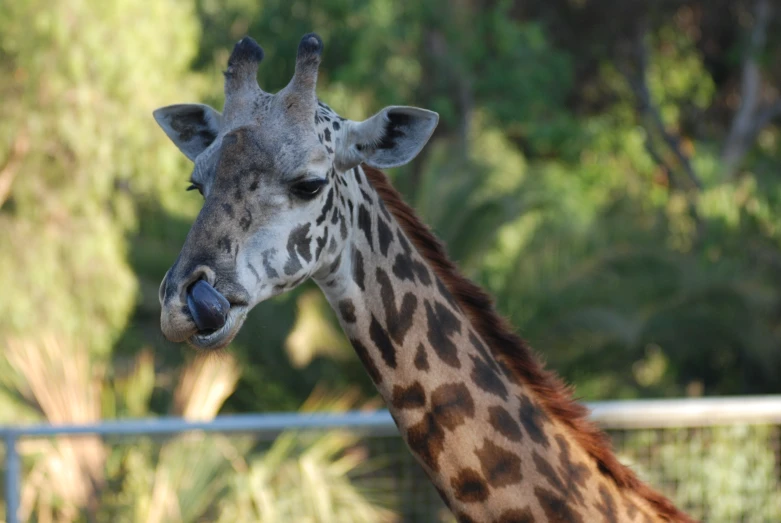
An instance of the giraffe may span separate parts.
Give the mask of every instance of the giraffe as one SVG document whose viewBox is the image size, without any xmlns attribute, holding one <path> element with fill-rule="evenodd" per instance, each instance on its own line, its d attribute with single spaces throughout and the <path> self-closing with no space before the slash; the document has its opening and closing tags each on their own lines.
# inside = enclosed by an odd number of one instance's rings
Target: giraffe
<svg viewBox="0 0 781 523">
<path fill-rule="evenodd" d="M 389 106 L 362 122 L 344 119 L 316 97 L 316 81 L 324 43 L 315 33 L 304 35 L 298 48 L 293 79 L 276 95 L 262 91 L 255 76 L 264 51 L 250 36 L 235 44 L 225 74 L 225 105 L 222 113 L 203 104 L 177 104 L 156 109 L 153 116 L 166 134 L 194 164 L 189 187 L 203 194 L 204 203 L 186 238 L 180 254 L 160 283 L 161 329 L 169 341 L 186 342 L 201 350 L 219 350 L 231 343 L 253 306 L 313 278 L 337 313 L 342 328 L 384 400 L 406 444 L 460 522 L 622 522 L 693 521 L 667 499 L 642 482 L 612 454 L 607 437 L 587 420 L 586 408 L 572 400 L 571 390 L 554 374 L 544 369 L 527 345 L 495 311 L 490 296 L 460 274 L 437 239 L 396 192 L 382 171 L 411 161 L 427 142 L 439 121 L 436 113 L 415 107 Z"/>
</svg>

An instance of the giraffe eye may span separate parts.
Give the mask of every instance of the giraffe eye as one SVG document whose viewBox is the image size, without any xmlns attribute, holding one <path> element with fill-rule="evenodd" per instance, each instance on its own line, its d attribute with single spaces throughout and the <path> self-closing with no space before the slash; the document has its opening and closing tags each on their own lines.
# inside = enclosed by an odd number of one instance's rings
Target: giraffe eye
<svg viewBox="0 0 781 523">
<path fill-rule="evenodd" d="M 307 200 L 313 199 L 322 189 L 327 183 L 327 179 L 321 179 L 311 179 L 297 182 L 292 186 L 291 191 L 298 197 Z"/>
</svg>

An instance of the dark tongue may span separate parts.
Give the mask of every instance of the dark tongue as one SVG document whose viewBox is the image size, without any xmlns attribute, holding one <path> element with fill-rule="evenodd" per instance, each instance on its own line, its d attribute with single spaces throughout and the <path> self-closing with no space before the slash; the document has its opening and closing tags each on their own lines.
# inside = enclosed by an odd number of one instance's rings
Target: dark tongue
<svg viewBox="0 0 781 523">
<path fill-rule="evenodd" d="M 217 291 L 207 282 L 203 280 L 199 280 L 189 288 L 187 295 L 187 304 L 194 321 L 199 331 L 212 331 L 217 330 L 225 325 L 230 307 L 230 305 L 226 298 Z"/>
</svg>

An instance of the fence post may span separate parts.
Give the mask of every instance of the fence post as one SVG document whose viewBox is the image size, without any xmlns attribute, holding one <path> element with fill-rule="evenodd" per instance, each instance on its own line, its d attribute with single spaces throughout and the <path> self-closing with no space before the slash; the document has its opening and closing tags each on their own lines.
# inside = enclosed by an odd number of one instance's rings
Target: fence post
<svg viewBox="0 0 781 523">
<path fill-rule="evenodd" d="M 5 433 L 6 460 L 5 481 L 6 515 L 6 519 L 7 523 L 19 523 L 20 486 L 19 484 L 21 471 L 21 465 L 17 445 L 17 436 L 14 431 L 10 430 Z"/>
</svg>

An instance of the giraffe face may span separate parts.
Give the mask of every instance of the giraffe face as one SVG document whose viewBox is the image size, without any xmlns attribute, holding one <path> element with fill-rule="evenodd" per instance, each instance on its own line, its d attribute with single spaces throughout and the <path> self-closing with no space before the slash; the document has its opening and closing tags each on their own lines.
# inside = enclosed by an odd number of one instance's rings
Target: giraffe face
<svg viewBox="0 0 781 523">
<path fill-rule="evenodd" d="M 340 253 L 347 231 L 347 222 L 343 214 L 335 226 L 328 211 L 333 208 L 335 178 L 332 159 L 312 131 L 310 136 L 302 130 L 297 138 L 270 140 L 268 131 L 261 125 L 239 127 L 219 134 L 214 144 L 197 157 L 190 182 L 203 194 L 204 204 L 189 232 L 177 261 L 167 273 L 160 290 L 163 332 L 172 340 L 187 340 L 200 348 L 215 348 L 228 343 L 237 333 L 248 310 L 257 303 L 295 287 Z M 193 283 L 203 279 L 228 300 L 230 306 L 225 324 L 212 332 L 200 332 L 188 299 Z"/>
<path fill-rule="evenodd" d="M 181 253 L 162 281 L 159 296 L 162 308 L 161 328 L 170 341 L 187 341 L 198 348 L 211 349 L 225 347 L 237 334 L 249 310 L 258 303 L 293 288 L 310 277 L 323 276 L 333 271 L 354 227 L 353 195 L 344 173 L 363 161 L 376 166 L 400 165 L 413 158 L 426 142 L 438 120 L 435 113 L 408 107 L 389 107 L 364 122 L 346 121 L 316 99 L 313 80 L 322 46 L 318 36 L 306 35 L 299 47 L 295 77 L 285 89 L 273 95 L 261 91 L 255 80 L 257 61 L 262 52 L 251 39 L 245 38 L 235 46 L 226 75 L 226 103 L 223 115 L 208 106 L 195 104 L 173 105 L 156 110 L 155 118 L 171 139 L 195 163 L 190 183 L 205 197 L 203 206 L 187 236 Z"/>
</svg>

